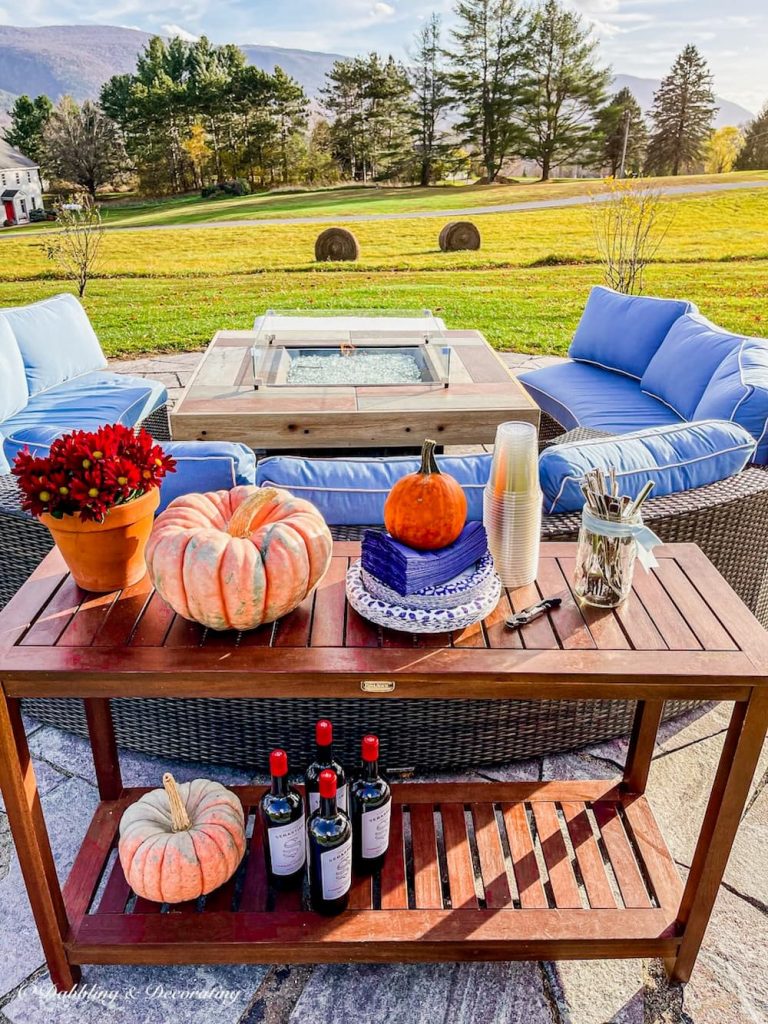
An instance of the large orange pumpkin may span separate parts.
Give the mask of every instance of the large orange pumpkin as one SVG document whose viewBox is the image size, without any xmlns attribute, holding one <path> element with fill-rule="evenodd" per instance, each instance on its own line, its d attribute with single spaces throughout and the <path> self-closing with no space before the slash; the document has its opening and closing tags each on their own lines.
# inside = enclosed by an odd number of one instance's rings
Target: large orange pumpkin
<svg viewBox="0 0 768 1024">
<path fill-rule="evenodd" d="M 280 489 L 243 486 L 231 490 L 187 495 L 175 499 L 157 519 L 146 552 L 148 571 L 160 596 L 181 616 L 216 630 L 248 630 L 277 619 L 295 609 L 321 580 L 330 562 L 333 541 L 327 525 L 314 505 Z"/>
<path fill-rule="evenodd" d="M 152 790 L 126 809 L 120 823 L 118 853 L 125 877 L 132 890 L 141 897 L 156 902 L 177 903 L 195 899 L 216 889 L 232 877 L 243 857 L 246 845 L 243 807 L 238 797 L 219 783 L 202 779 L 179 785 L 169 772 L 163 776 L 163 789 Z"/>
<path fill-rule="evenodd" d="M 434 451 L 436 444 L 433 440 L 425 440 L 422 449 L 422 462 L 419 470 L 398 480 L 392 488 L 384 505 L 384 519 L 386 528 L 395 539 L 418 550 L 435 550 L 446 546 L 457 539 L 466 522 L 467 510 L 466 496 L 458 482 L 448 474 L 441 472 L 436 462 Z"/>
</svg>

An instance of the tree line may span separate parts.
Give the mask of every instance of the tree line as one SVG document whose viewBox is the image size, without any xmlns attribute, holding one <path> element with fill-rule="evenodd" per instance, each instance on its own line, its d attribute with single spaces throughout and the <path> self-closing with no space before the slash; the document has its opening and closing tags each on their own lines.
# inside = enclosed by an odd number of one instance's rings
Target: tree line
<svg viewBox="0 0 768 1024">
<path fill-rule="evenodd" d="M 435 14 L 417 32 L 407 63 L 376 53 L 335 61 L 314 109 L 301 86 L 278 66 L 272 74 L 248 65 L 237 46 L 155 37 L 147 43 L 132 74 L 114 76 L 103 86 L 98 102 L 63 99 L 54 107 L 45 96 L 17 98 L 5 138 L 39 163 L 48 175 L 91 191 L 131 174 L 147 194 L 178 193 L 193 189 L 241 191 L 291 184 L 332 184 L 339 180 L 413 182 L 426 186 L 461 169 L 491 183 L 516 159 L 534 161 L 544 181 L 562 167 L 575 165 L 618 174 L 677 174 L 706 166 L 709 171 L 768 167 L 768 105 L 743 133 L 734 127 L 712 131 L 716 107 L 708 65 L 695 46 L 686 45 L 656 92 L 648 123 L 632 93 L 626 88 L 609 97 L 610 70 L 600 63 L 596 40 L 580 15 L 557 0 L 546 0 L 531 10 L 519 0 L 456 0 L 454 25 L 447 34 Z"/>
</svg>

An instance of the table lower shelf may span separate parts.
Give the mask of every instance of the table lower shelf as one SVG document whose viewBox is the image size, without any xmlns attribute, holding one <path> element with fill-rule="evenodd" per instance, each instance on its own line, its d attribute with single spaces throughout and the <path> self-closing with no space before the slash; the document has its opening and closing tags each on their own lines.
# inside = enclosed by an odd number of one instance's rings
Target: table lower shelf
<svg viewBox="0 0 768 1024">
<path fill-rule="evenodd" d="M 159 905 L 134 896 L 126 882 L 116 852 L 117 831 L 123 810 L 147 790 L 126 790 L 118 800 L 100 803 L 63 892 L 71 925 L 67 948 L 71 963 L 386 962 L 672 956 L 680 945 L 675 923 L 683 885 L 646 799 L 603 782 L 395 784 L 390 851 L 379 875 L 354 879 L 348 911 L 334 918 L 321 917 L 307 908 L 305 891 L 277 892 L 268 885 L 261 836 L 254 814 L 264 787 L 233 787 L 243 802 L 250 837 L 247 854 L 233 879 L 217 891 L 188 905 Z"/>
</svg>

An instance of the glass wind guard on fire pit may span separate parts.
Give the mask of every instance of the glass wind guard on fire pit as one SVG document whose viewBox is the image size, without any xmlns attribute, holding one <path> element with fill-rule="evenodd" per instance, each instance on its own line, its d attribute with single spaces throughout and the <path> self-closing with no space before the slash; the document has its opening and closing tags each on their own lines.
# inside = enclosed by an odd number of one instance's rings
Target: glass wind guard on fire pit
<svg viewBox="0 0 768 1024">
<path fill-rule="evenodd" d="M 428 313 L 410 315 L 405 311 L 364 316 L 354 313 L 333 313 L 307 316 L 299 311 L 276 314 L 271 311 L 256 322 L 257 337 L 252 350 L 254 388 L 267 387 L 397 387 L 410 386 L 447 387 L 450 375 L 450 347 L 445 344 L 443 324 Z"/>
</svg>

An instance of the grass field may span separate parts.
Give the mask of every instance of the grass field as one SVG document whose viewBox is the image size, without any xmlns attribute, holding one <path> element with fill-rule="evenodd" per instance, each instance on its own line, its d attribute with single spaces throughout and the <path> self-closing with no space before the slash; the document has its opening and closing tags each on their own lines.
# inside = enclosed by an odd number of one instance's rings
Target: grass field
<svg viewBox="0 0 768 1024">
<path fill-rule="evenodd" d="M 443 218 L 363 223 L 354 226 L 363 252 L 359 263 L 315 265 L 311 256 L 317 227 L 260 224 L 247 228 L 173 230 L 107 233 L 101 277 L 90 284 L 84 302 L 108 354 L 196 348 L 206 343 L 217 328 L 245 328 L 266 307 L 372 308 L 428 306 L 443 316 L 450 327 L 481 329 L 495 346 L 533 352 L 565 352 L 590 285 L 601 282 L 588 206 L 475 217 L 484 239 L 479 253 L 442 254 L 435 243 Z M 757 335 L 768 333 L 768 190 L 758 189 L 667 199 L 675 219 L 646 281 L 646 292 L 690 298 L 710 317 L 731 329 Z M 0 305 L 23 303 L 67 289 L 45 257 L 43 239 L 30 235 L 5 239 Z"/>
<path fill-rule="evenodd" d="M 561 180 L 545 183 L 529 178 L 518 180 L 516 184 L 493 185 L 439 186 L 428 188 L 347 187 L 294 193 L 266 192 L 240 198 L 202 199 L 196 194 L 167 200 L 105 203 L 102 208 L 105 223 L 111 226 L 140 226 L 183 224 L 245 219 L 421 212 L 489 206 L 571 197 L 603 191 L 607 185 L 600 179 Z M 677 177 L 651 180 L 674 186 L 768 179 L 768 171 Z M 24 228 L 23 233 L 52 226 L 43 224 Z"/>
</svg>

